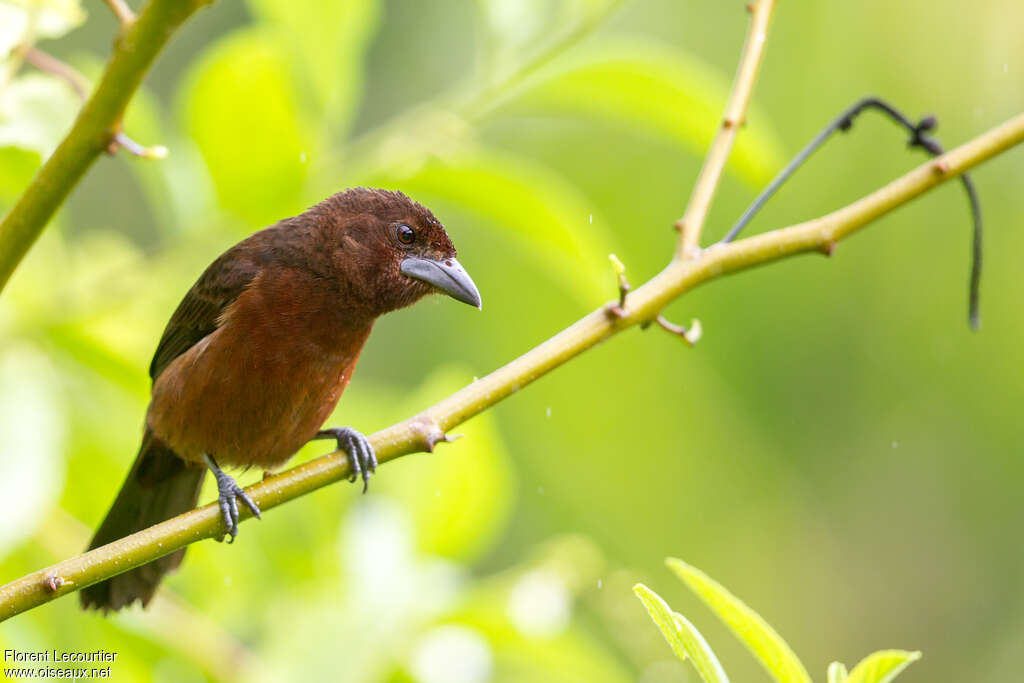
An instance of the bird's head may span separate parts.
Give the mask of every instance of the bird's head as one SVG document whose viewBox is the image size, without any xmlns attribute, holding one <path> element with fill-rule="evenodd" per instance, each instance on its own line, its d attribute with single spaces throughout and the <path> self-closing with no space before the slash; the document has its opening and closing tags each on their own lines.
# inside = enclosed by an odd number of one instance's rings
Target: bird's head
<svg viewBox="0 0 1024 683">
<path fill-rule="evenodd" d="M 347 290 L 372 306 L 377 314 L 407 306 L 431 292 L 441 292 L 480 309 L 481 299 L 474 282 L 456 258 L 456 250 L 442 225 L 428 209 L 399 192 L 356 187 L 332 196 L 313 209 L 320 215 L 327 236 L 333 269 L 343 275 Z"/>
</svg>

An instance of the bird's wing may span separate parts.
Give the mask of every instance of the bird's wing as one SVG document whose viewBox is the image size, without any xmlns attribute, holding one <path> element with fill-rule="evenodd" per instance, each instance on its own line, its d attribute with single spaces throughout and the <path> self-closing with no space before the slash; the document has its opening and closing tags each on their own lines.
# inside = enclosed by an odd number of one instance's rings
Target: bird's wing
<svg viewBox="0 0 1024 683">
<path fill-rule="evenodd" d="M 252 250 L 243 242 L 223 254 L 210 265 L 184 297 L 167 324 L 150 365 L 149 375 L 154 381 L 172 361 L 217 329 L 221 313 L 240 295 L 259 273 L 262 267 L 258 259 L 253 258 Z"/>
</svg>

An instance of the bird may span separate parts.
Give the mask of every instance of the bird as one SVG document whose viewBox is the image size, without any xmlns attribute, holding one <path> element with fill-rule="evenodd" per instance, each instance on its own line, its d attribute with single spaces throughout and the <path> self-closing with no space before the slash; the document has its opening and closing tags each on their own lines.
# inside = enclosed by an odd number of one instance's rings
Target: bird
<svg viewBox="0 0 1024 683">
<path fill-rule="evenodd" d="M 376 318 L 407 306 L 436 291 L 480 309 L 482 300 L 475 284 L 460 262 L 444 227 L 429 209 L 398 191 L 354 187 L 331 196 L 298 215 L 259 230 L 223 253 L 209 265 L 178 305 L 161 336 L 149 369 L 152 391 L 139 452 L 113 504 L 90 543 L 90 551 L 196 507 L 206 471 L 212 472 L 217 484 L 219 508 L 230 543 L 238 536 L 239 502 L 259 518 L 259 507 L 220 466 L 278 469 L 307 441 L 332 438 L 348 455 L 352 481 L 362 478 L 364 492 L 377 463 L 370 440 L 351 427 L 322 428 L 348 383 Z M 138 601 L 147 606 L 164 575 L 182 563 L 182 549 L 81 590 L 82 608 L 115 611 Z"/>
</svg>

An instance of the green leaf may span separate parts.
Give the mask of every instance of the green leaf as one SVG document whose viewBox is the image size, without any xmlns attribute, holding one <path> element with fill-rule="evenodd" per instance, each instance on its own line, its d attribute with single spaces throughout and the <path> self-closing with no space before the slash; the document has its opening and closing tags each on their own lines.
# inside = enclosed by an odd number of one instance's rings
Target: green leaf
<svg viewBox="0 0 1024 683">
<path fill-rule="evenodd" d="M 765 620 L 722 586 L 699 570 L 675 558 L 669 558 L 666 563 L 719 617 L 750 650 L 774 679 L 780 683 L 810 683 L 811 679 L 805 668 L 784 640 L 769 626 Z"/>
<path fill-rule="evenodd" d="M 661 597 L 642 583 L 634 585 L 633 590 L 645 607 L 656 625 L 676 655 L 682 660 L 688 659 L 687 650 L 680 633 L 680 629 L 671 610 Z"/>
<path fill-rule="evenodd" d="M 704 638 L 688 620 L 679 613 L 672 613 L 689 656 L 702 679 L 707 683 L 728 683 L 728 679 L 717 658 Z"/>
<path fill-rule="evenodd" d="M 359 95 L 362 89 L 363 59 L 377 25 L 380 3 L 367 0 L 336 0 L 329 2 L 314 0 L 248 0 L 252 11 L 268 30 L 274 31 L 288 56 L 294 78 L 310 96 L 315 105 L 315 118 L 339 137 L 346 132 L 354 116 Z"/>
<path fill-rule="evenodd" d="M 32 73 L 14 80 L 0 91 L 0 147 L 13 147 L 36 152 L 43 158 L 48 157 L 69 129 L 79 108 L 79 99 L 64 81 L 47 74 Z"/>
<path fill-rule="evenodd" d="M 908 666 L 921 657 L 921 653 L 916 651 L 884 650 L 870 654 L 857 664 L 846 679 L 847 683 L 889 683 Z"/>
<path fill-rule="evenodd" d="M 614 251 L 608 230 L 577 190 L 563 179 L 545 168 L 520 159 L 490 151 L 455 154 L 444 161 L 433 159 L 406 176 L 397 172 L 373 179 L 383 185 L 394 184 L 417 196 L 430 195 L 454 202 L 485 219 L 527 248 L 525 252 L 540 262 L 566 289 L 588 305 L 611 298 L 615 291 L 613 271 L 608 266 L 608 254 Z"/>
<path fill-rule="evenodd" d="M 566 65 L 546 70 L 510 107 L 533 105 L 579 115 L 596 117 L 620 123 L 637 133 L 659 136 L 679 144 L 696 156 L 704 154 L 713 134 L 720 126 L 731 75 L 718 72 L 686 54 L 672 48 L 621 40 L 604 40 L 598 50 L 582 51 Z M 784 162 L 783 147 L 766 116 L 753 106 L 746 119 L 752 124 L 744 128 L 738 137 L 727 168 L 748 184 L 760 187 Z"/>
<path fill-rule="evenodd" d="M 309 158 L 316 147 L 298 105 L 288 57 L 278 43 L 260 31 L 244 30 L 219 41 L 200 60 L 181 88 L 187 125 L 201 152 L 214 183 L 221 204 L 254 225 L 262 225 L 301 210 L 300 192 L 306 176 Z"/>
<path fill-rule="evenodd" d="M 3 447 L 0 451 L 0 510 L 4 523 L 0 529 L 0 556 L 4 555 L 11 546 L 32 535 L 47 516 L 62 490 L 64 473 L 63 450 L 65 419 L 65 407 L 60 398 L 64 394 L 57 374 L 45 356 L 29 345 L 6 341 L 0 349 L 0 432 L 3 436 Z"/>
<path fill-rule="evenodd" d="M 728 678 L 707 642 L 691 622 L 681 615 L 672 611 L 661 597 L 642 584 L 637 584 L 633 589 L 676 654 L 682 659 L 690 659 L 704 683 L 728 683 Z"/>
<path fill-rule="evenodd" d="M 827 677 L 827 683 L 846 683 L 849 675 L 845 665 L 839 662 L 833 662 L 828 666 Z"/>
</svg>

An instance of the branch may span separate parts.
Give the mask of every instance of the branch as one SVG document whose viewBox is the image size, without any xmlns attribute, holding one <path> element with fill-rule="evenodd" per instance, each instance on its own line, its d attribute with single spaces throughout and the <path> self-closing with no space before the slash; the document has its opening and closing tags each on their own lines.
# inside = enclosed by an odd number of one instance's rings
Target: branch
<svg viewBox="0 0 1024 683">
<path fill-rule="evenodd" d="M 838 241 L 934 187 L 955 178 L 967 170 L 1024 141 L 1024 114 L 1018 116 L 916 169 L 871 194 L 826 216 L 702 251 L 690 259 L 676 259 L 647 283 L 629 292 L 620 315 L 608 315 L 606 306 L 598 309 L 524 355 L 411 418 L 370 436 L 380 464 L 413 452 L 432 449 L 446 431 L 462 423 L 602 341 L 632 326 L 655 320 L 666 305 L 696 286 L 729 274 L 805 252 L 831 253 Z M 216 502 L 24 577 L 0 588 L 0 621 L 160 557 L 202 539 L 219 537 L 224 531 Z M 350 471 L 345 453 L 333 452 L 266 479 L 246 489 L 264 512 L 348 476 Z M 242 519 L 251 515 L 243 508 Z"/>
<path fill-rule="evenodd" d="M 137 19 L 123 24 L 116 40 L 114 51 L 98 86 L 80 112 L 71 130 L 40 170 L 0 225 L 0 291 L 4 287 L 19 263 L 73 188 L 99 155 L 107 149 L 120 131 L 120 124 L 124 111 L 150 65 L 172 35 L 193 13 L 213 0 L 151 0 Z"/>
<path fill-rule="evenodd" d="M 752 15 L 739 66 L 726 108 L 722 124 L 712 142 L 682 218 L 674 224 L 680 233 L 676 256 L 677 260 L 696 256 L 700 236 L 719 182 L 740 126 L 745 124 L 746 113 L 763 56 L 767 38 L 767 32 L 776 0 L 760 0 L 754 5 L 747 5 Z"/>
</svg>

